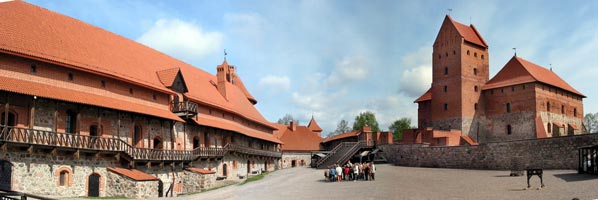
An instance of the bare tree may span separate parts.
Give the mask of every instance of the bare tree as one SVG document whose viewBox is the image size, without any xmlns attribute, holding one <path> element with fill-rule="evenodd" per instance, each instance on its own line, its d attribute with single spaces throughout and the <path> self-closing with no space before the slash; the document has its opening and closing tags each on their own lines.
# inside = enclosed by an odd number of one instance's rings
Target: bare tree
<svg viewBox="0 0 598 200">
<path fill-rule="evenodd" d="M 289 125 L 291 121 L 295 120 L 294 119 L 292 115 L 290 114 L 285 114 L 282 118 L 278 119 L 277 123 L 280 124 Z"/>
</svg>

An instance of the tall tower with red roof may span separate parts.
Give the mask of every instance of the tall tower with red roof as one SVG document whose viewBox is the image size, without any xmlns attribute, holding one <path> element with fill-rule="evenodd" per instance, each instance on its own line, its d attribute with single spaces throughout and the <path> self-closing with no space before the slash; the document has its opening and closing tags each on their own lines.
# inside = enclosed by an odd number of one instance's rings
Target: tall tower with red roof
<svg viewBox="0 0 598 200">
<path fill-rule="evenodd" d="M 430 92 L 432 96 L 431 101 L 431 111 L 433 114 L 427 126 L 436 129 L 447 130 L 454 129 L 461 130 L 463 135 L 468 135 L 472 134 L 472 127 L 478 123 L 474 120 L 476 115 L 479 115 L 482 109 L 478 109 L 478 105 L 480 98 L 481 88 L 489 78 L 489 59 L 488 46 L 482 37 L 473 25 L 468 26 L 455 21 L 448 14 L 444 20 L 433 46 L 433 80 Z"/>
</svg>

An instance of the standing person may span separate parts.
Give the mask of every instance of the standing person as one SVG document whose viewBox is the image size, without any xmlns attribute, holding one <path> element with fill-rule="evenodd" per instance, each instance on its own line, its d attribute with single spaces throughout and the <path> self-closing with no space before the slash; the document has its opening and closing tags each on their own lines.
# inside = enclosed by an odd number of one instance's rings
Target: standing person
<svg viewBox="0 0 598 200">
<path fill-rule="evenodd" d="M 339 164 L 338 166 L 337 164 L 336 170 L 338 175 L 337 176 L 337 182 L 341 182 L 342 176 L 342 169 Z"/>
<path fill-rule="evenodd" d="M 360 166 L 359 179 L 364 180 L 365 180 L 364 173 L 365 163 L 360 163 Z"/>
<path fill-rule="evenodd" d="M 369 180 L 370 172 L 370 168 L 368 164 L 369 163 L 364 163 L 364 172 L 365 180 L 367 181 Z"/>
<path fill-rule="evenodd" d="M 328 182 L 329 181 L 330 167 L 328 166 L 324 172 L 325 180 L 325 182 Z"/>
<path fill-rule="evenodd" d="M 330 181 L 333 182 L 334 182 L 334 181 L 336 177 L 336 170 L 333 165 L 332 167 L 331 165 L 330 172 Z"/>
<path fill-rule="evenodd" d="M 357 180 L 359 172 L 359 164 L 355 163 L 357 164 L 354 164 L 354 170 L 353 174 L 354 172 L 353 177 L 354 178 L 353 181 L 355 182 Z"/>
<path fill-rule="evenodd" d="M 350 162 L 348 166 L 349 168 L 349 179 L 350 181 L 353 180 L 353 173 L 354 169 L 352 164 Z"/>
<path fill-rule="evenodd" d="M 347 180 L 349 175 L 349 166 L 347 165 L 345 165 L 343 176 L 343 180 Z"/>
<path fill-rule="evenodd" d="M 375 177 L 376 169 L 375 165 L 372 161 L 370 168 L 371 174 L 371 178 L 374 182 L 375 181 Z"/>
</svg>

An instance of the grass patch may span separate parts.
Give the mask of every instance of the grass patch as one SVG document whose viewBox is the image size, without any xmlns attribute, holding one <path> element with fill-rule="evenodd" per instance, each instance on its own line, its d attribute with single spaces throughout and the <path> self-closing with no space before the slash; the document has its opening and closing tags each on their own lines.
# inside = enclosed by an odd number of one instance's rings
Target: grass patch
<svg viewBox="0 0 598 200">
<path fill-rule="evenodd" d="M 247 183 L 256 181 L 265 178 L 263 177 L 271 172 L 264 172 L 264 173 L 248 178 L 243 182 L 238 185 L 243 185 Z"/>
</svg>

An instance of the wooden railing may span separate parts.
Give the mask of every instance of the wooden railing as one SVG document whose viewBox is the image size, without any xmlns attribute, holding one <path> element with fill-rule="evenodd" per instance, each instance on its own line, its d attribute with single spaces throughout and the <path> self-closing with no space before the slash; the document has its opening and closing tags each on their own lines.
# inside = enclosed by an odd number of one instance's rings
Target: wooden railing
<svg viewBox="0 0 598 200">
<path fill-rule="evenodd" d="M 225 147 L 226 151 L 232 152 L 236 152 L 244 154 L 256 155 L 263 156 L 280 158 L 282 155 L 282 153 L 280 152 L 275 151 L 271 151 L 255 149 L 243 146 L 232 144 L 227 144 Z"/>
<path fill-rule="evenodd" d="M 174 102 L 175 101 L 171 102 L 172 106 L 172 112 L 175 113 L 183 113 L 181 112 L 197 114 L 198 104 L 195 103 L 190 101 Z"/>
<path fill-rule="evenodd" d="M 120 139 L 112 138 L 106 138 L 95 136 L 89 136 L 69 134 L 55 132 L 24 128 L 11 127 L 0 125 L 0 141 L 34 145 L 40 145 L 54 147 L 63 147 L 81 149 L 104 151 L 123 152 L 135 160 L 154 161 L 191 161 L 201 157 L 222 157 L 224 154 L 224 148 L 214 148 L 200 147 L 193 150 L 167 150 L 157 149 L 135 148 Z"/>
</svg>

